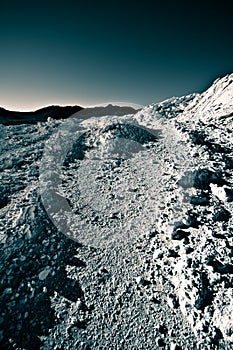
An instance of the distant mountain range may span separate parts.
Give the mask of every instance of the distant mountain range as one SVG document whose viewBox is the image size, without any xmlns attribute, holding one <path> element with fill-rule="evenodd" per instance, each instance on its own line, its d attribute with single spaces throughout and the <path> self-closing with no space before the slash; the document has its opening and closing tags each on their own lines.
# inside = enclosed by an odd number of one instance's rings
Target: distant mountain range
<svg viewBox="0 0 233 350">
<path fill-rule="evenodd" d="M 48 117 L 55 119 L 64 119 L 68 118 L 72 116 L 83 119 L 89 118 L 93 116 L 100 117 L 98 116 L 115 115 L 122 116 L 128 114 L 134 114 L 138 111 L 132 107 L 128 106 L 119 106 L 110 104 L 106 106 L 100 106 L 88 108 L 84 108 L 80 106 L 60 106 L 54 105 L 42 108 L 35 111 L 29 112 L 10 111 L 0 107 L 0 124 L 7 125 L 32 124 L 39 122 L 43 122 L 47 121 Z"/>
<path fill-rule="evenodd" d="M 96 117 L 107 116 L 114 116 L 112 115 L 118 116 L 122 116 L 130 114 L 134 114 L 140 109 L 136 109 L 130 106 L 122 106 L 109 104 L 105 106 L 101 106 L 89 107 L 84 109 L 78 112 L 73 116 L 84 119 L 87 119 L 94 116 Z"/>
<path fill-rule="evenodd" d="M 83 107 L 77 106 L 63 106 L 65 107 L 53 105 L 46 107 L 31 112 L 27 112 L 9 111 L 5 109 L 0 107 L 0 124 L 8 125 L 27 124 L 34 124 L 38 122 L 42 122 L 47 121 L 48 117 L 55 119 L 65 119 L 71 116 L 71 115 L 80 111 L 84 108 Z"/>
</svg>

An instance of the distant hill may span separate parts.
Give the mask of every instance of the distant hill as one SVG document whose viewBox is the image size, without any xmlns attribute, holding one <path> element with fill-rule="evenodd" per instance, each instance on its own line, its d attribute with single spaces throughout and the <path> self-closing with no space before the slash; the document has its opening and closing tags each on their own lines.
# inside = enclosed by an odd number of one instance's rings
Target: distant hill
<svg viewBox="0 0 233 350">
<path fill-rule="evenodd" d="M 84 108 L 80 106 L 58 106 L 54 105 L 42 108 L 35 111 L 30 112 L 26 112 L 10 111 L 0 107 L 0 124 L 9 125 L 30 124 L 34 124 L 38 122 L 42 122 L 47 121 L 48 117 L 55 119 L 65 119 L 71 116 L 82 119 L 87 119 L 93 116 L 98 117 L 108 115 L 115 115 L 122 116 L 128 114 L 135 114 L 138 110 L 133 108 L 129 106 L 119 106 L 110 104 L 106 106 L 100 106 L 88 108 Z"/>
<path fill-rule="evenodd" d="M 38 122 L 42 122 L 46 121 L 48 117 L 55 119 L 65 119 L 71 116 L 71 115 L 80 111 L 84 108 L 80 106 L 63 106 L 65 107 L 53 105 L 51 106 L 45 107 L 32 112 L 27 112 L 9 111 L 5 109 L 0 107 L 0 124 L 9 125 L 30 124 L 34 124 Z"/>
<path fill-rule="evenodd" d="M 92 117 L 108 116 L 107 115 L 111 116 L 115 115 L 116 116 L 122 116 L 130 114 L 134 114 L 137 113 L 138 109 L 136 109 L 130 106 L 122 106 L 109 104 L 105 106 L 98 106 L 86 108 L 78 112 L 73 116 L 75 117 L 85 119 Z"/>
<path fill-rule="evenodd" d="M 84 108 L 80 106 L 56 106 L 54 105 L 42 108 L 35 111 L 30 112 L 26 112 L 10 111 L 0 107 L 0 124 L 9 125 L 30 124 L 34 124 L 38 122 L 42 122 L 46 121 L 48 117 L 55 119 L 64 119 L 68 118 L 73 115 L 73 117 L 84 119 L 94 116 L 98 117 L 106 115 L 115 115 L 122 116 L 128 114 L 134 114 L 139 111 L 129 106 L 119 106 L 110 104 L 106 106 L 100 106 L 89 108 Z"/>
</svg>

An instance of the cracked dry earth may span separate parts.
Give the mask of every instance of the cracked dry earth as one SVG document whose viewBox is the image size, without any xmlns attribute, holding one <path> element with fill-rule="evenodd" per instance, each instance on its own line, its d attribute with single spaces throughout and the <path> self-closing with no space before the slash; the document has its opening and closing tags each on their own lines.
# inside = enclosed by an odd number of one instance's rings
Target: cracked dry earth
<svg viewBox="0 0 233 350">
<path fill-rule="evenodd" d="M 48 121 L 36 125 L 0 126 L 1 144 L 0 200 L 1 278 L 0 339 L 1 349 L 83 350 L 92 349 L 169 349 L 231 349 L 233 345 L 233 287 L 232 282 L 233 216 L 233 73 L 215 81 L 206 92 L 167 100 L 147 107 L 133 115 L 119 117 L 109 116 L 84 120 Z M 69 140 L 80 125 L 84 131 L 82 138 L 72 140 L 73 146 L 66 156 L 61 166 L 60 183 L 53 183 L 54 160 L 49 151 L 53 153 L 58 143 L 65 147 L 67 135 Z M 59 219 L 71 222 L 68 230 L 62 234 Z M 72 211 L 66 213 L 59 205 L 65 197 Z M 58 130 L 63 131 L 60 138 L 55 138 Z"/>
</svg>

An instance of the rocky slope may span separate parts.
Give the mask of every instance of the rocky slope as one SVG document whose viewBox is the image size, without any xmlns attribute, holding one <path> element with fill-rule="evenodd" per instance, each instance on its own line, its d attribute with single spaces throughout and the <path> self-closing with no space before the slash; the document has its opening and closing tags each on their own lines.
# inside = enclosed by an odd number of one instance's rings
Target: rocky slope
<svg viewBox="0 0 233 350">
<path fill-rule="evenodd" d="M 85 120 L 74 118 L 61 121 L 50 120 L 36 125 L 1 126 L 0 188 L 1 266 L 1 300 L 0 332 L 1 349 L 217 349 L 231 349 L 233 344 L 233 290 L 232 285 L 233 213 L 233 130 L 233 73 L 214 82 L 206 92 L 167 100 L 147 107 L 133 115 L 92 118 Z"/>
</svg>

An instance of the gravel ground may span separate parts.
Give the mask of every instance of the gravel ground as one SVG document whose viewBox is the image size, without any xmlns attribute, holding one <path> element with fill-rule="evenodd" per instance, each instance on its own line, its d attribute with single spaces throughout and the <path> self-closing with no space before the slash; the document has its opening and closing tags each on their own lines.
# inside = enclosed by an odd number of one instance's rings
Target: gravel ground
<svg viewBox="0 0 233 350">
<path fill-rule="evenodd" d="M 233 191 L 233 74 L 214 82 L 206 92 L 167 100 L 147 107 L 133 115 L 81 119 L 52 120 L 34 125 L 0 126 L 0 230 L 1 250 L 0 337 L 1 349 L 61 349 L 114 349 L 166 349 L 170 350 L 189 349 L 231 349 L 233 345 L 233 287 L 232 283 Z"/>
</svg>

